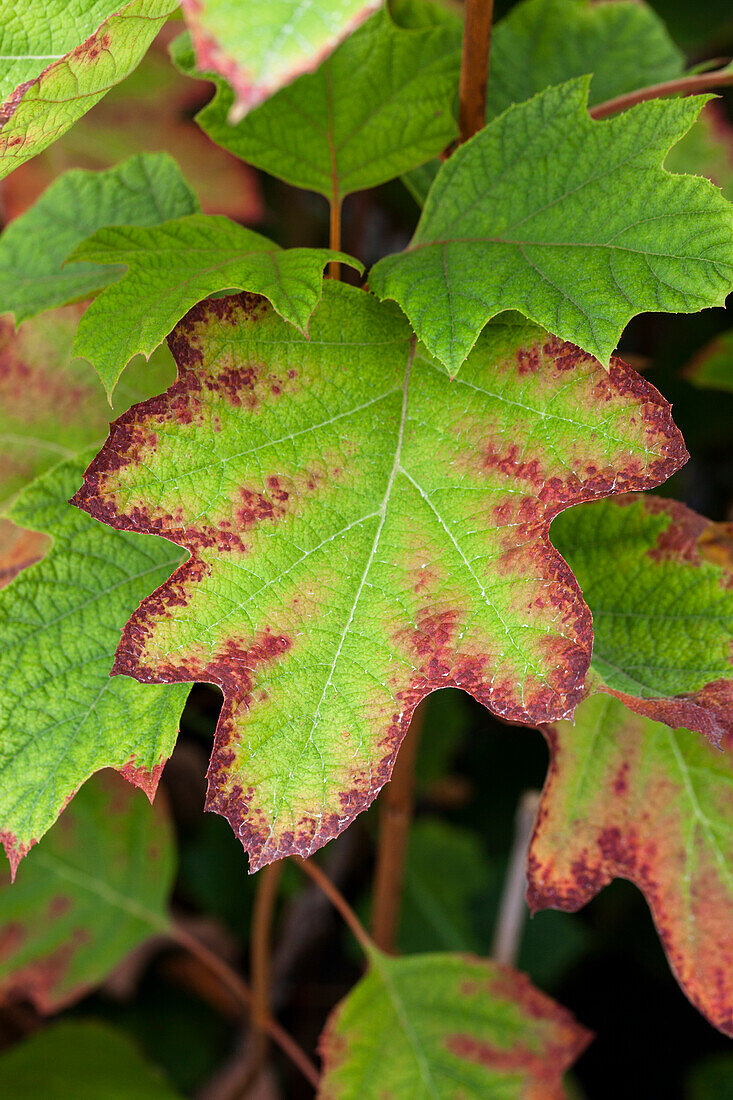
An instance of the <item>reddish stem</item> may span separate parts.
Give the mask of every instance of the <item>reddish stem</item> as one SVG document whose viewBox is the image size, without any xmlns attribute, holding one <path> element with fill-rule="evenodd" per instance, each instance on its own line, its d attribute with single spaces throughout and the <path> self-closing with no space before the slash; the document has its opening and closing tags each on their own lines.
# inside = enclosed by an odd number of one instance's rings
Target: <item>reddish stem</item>
<svg viewBox="0 0 733 1100">
<path fill-rule="evenodd" d="M 341 202 L 337 194 L 334 195 L 330 203 L 330 225 L 329 248 L 334 251 L 341 251 Z M 341 276 L 341 265 L 339 261 L 334 260 L 329 262 L 329 276 L 334 279 L 339 280 Z"/>
<path fill-rule="evenodd" d="M 361 923 L 353 910 L 341 893 L 314 861 L 293 857 L 295 862 L 319 887 L 342 917 L 367 955 L 371 956 L 375 948 L 375 944 Z"/>
<path fill-rule="evenodd" d="M 399 918 L 406 850 L 414 808 L 415 764 L 418 744 L 424 718 L 424 704 L 420 704 L 416 710 L 398 753 L 391 778 L 380 799 L 379 835 L 372 905 L 372 932 L 376 945 L 385 952 L 394 951 Z"/>
<path fill-rule="evenodd" d="M 486 101 L 493 8 L 493 0 L 465 0 L 465 18 L 459 91 L 459 125 L 461 143 L 467 140 L 485 126 Z"/>
<path fill-rule="evenodd" d="M 595 119 L 601 119 L 625 110 L 641 102 L 676 94 L 688 95 L 704 92 L 714 88 L 733 84 L 733 68 L 727 66 L 719 70 L 685 76 L 639 89 L 611 99 L 590 109 L 590 115 Z"/>
<path fill-rule="evenodd" d="M 284 865 L 281 860 L 264 867 L 258 876 L 254 903 L 250 937 L 250 962 L 252 1005 L 252 1024 L 257 1035 L 252 1066 L 252 1081 L 256 1079 L 266 1058 L 267 1048 L 267 1023 L 270 1017 L 269 1006 L 269 994 L 271 983 L 271 948 L 272 926 L 280 879 Z"/>
</svg>

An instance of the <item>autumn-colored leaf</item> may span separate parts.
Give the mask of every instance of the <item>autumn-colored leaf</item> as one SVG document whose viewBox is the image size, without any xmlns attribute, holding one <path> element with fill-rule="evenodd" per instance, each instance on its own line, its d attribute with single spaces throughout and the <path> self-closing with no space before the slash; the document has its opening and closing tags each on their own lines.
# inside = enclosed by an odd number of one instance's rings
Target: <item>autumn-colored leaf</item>
<svg viewBox="0 0 733 1100">
<path fill-rule="evenodd" d="M 144 688 L 129 678 L 109 678 L 113 655 L 125 621 L 152 587 L 163 582 L 180 560 L 180 552 L 168 542 L 109 530 L 67 504 L 93 451 L 56 466 L 23 490 L 8 513 L 18 526 L 50 535 L 54 541 L 42 560 L 27 567 L 0 591 L 0 684 L 0 836 L 13 870 L 31 847 L 48 831 L 69 799 L 95 771 L 111 765 L 153 797 L 163 766 L 174 746 L 187 691 L 184 687 Z"/>
<path fill-rule="evenodd" d="M 245 296 L 203 302 L 174 331 L 169 343 L 179 364 L 179 380 L 169 391 L 120 418 L 73 502 L 119 529 L 159 533 L 191 551 L 190 560 L 134 614 L 123 634 L 114 669 L 148 682 L 204 680 L 218 684 L 226 694 L 209 772 L 208 807 L 226 815 L 251 856 L 252 869 L 288 853 L 309 854 L 347 826 L 386 782 L 415 705 L 435 687 L 462 686 L 503 718 L 533 724 L 570 713 L 580 696 L 590 656 L 591 622 L 573 578 L 547 539 L 550 518 L 572 503 L 662 481 L 685 460 L 684 448 L 662 397 L 635 373 L 618 362 L 609 374 L 587 355 L 524 323 L 491 326 L 457 382 L 415 345 L 400 311 L 354 288 L 328 281 L 305 340 L 261 299 Z"/>
<path fill-rule="evenodd" d="M 727 737 L 724 754 L 685 729 L 674 730 L 629 711 L 617 700 L 601 694 L 582 702 L 572 722 L 560 722 L 544 730 L 553 758 L 530 849 L 528 898 L 533 909 L 551 907 L 575 911 L 616 876 L 633 881 L 646 896 L 672 968 L 688 997 L 715 1026 L 733 1036 L 733 926 L 730 917 L 733 900 L 733 823 L 730 816 L 733 742 Z"/>
<path fill-rule="evenodd" d="M 235 120 L 302 73 L 311 71 L 345 38 L 382 4 L 382 0 L 311 0 L 306 5 L 300 0 L 270 0 L 266 3 L 251 3 L 245 6 L 234 0 L 182 0 L 183 11 L 190 29 L 199 71 L 219 73 L 229 82 L 236 94 Z"/>
<path fill-rule="evenodd" d="M 122 80 L 139 62 L 166 19 L 178 5 L 177 0 L 132 0 L 100 23 L 96 30 L 89 28 L 87 37 L 31 78 L 26 77 L 5 99 L 0 109 L 0 179 L 51 144 L 100 99 L 110 87 Z M 41 0 L 30 0 L 24 19 L 35 29 L 44 26 L 46 6 Z M 83 26 L 90 14 L 110 7 L 92 0 L 83 0 L 77 7 Z M 67 26 L 68 10 L 64 9 L 60 22 L 61 27 Z"/>
<path fill-rule="evenodd" d="M 675 727 L 683 725 L 718 740 L 723 732 L 733 734 L 733 564 L 720 527 L 675 501 L 652 496 L 631 495 L 572 510 L 559 517 L 552 527 L 552 541 L 570 564 L 593 614 L 594 646 L 589 684 L 595 689 L 612 693 L 637 712 Z"/>
<path fill-rule="evenodd" d="M 504 310 L 515 309 L 563 339 L 574 342 L 607 365 L 625 325 L 636 314 L 650 310 L 682 313 L 722 304 L 733 285 L 733 209 L 709 181 L 690 176 L 672 176 L 661 167 L 668 150 L 693 125 L 706 97 L 644 102 L 619 116 L 594 122 L 587 114 L 588 77 L 548 89 L 509 109 L 458 149 L 442 166 L 429 193 L 414 237 L 405 252 L 383 257 L 369 273 L 369 286 L 378 296 L 396 300 L 408 316 L 419 338 L 455 375 L 488 319 Z"/>
<path fill-rule="evenodd" d="M 431 954 L 394 958 L 372 949 L 369 953 L 370 970 L 331 1014 L 319 1044 L 325 1068 L 317 1100 L 381 1100 L 385 1096 L 408 1097 L 412 1100 L 484 1100 L 495 1096 L 507 1100 L 563 1100 L 562 1076 L 589 1043 L 591 1035 L 566 1011 L 534 988 L 524 976 L 509 968 L 470 956 Z"/>
<path fill-rule="evenodd" d="M 0 890 L 0 992 L 5 1000 L 31 1001 L 42 1013 L 50 1013 L 81 998 L 95 985 L 103 980 L 127 952 L 152 934 L 166 931 L 169 925 L 166 909 L 174 874 L 174 854 L 172 830 L 162 801 L 152 809 L 143 795 L 110 771 L 86 782 L 50 832 L 23 864 L 13 885 L 5 871 Z"/>
<path fill-rule="evenodd" d="M 41 559 L 48 545 L 48 538 L 39 532 L 26 531 L 7 520 L 0 518 L 0 588 L 5 587 L 21 570 Z"/>
</svg>

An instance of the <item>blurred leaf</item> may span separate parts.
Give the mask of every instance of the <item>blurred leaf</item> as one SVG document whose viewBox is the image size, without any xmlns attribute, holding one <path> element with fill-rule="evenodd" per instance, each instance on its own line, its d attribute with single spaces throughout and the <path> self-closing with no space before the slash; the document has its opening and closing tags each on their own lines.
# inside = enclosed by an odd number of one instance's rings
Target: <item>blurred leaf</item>
<svg viewBox="0 0 733 1100">
<path fill-rule="evenodd" d="M 733 1096 L 733 1053 L 724 1053 L 717 1055 L 710 1056 L 693 1069 L 689 1075 L 685 1092 L 685 1100 L 730 1100 Z"/>
<path fill-rule="evenodd" d="M 469 731 L 471 720 L 471 709 L 469 699 L 465 692 L 452 688 L 434 691 L 424 702 L 425 714 L 416 765 L 416 787 L 418 795 L 431 795 L 431 786 L 447 778 L 454 758 Z"/>
<path fill-rule="evenodd" d="M 90 988 L 102 981 L 128 952 L 152 934 L 168 929 L 167 904 L 173 881 L 175 856 L 172 833 L 164 806 L 160 801 L 152 809 L 144 797 L 113 773 L 107 772 L 87 782 L 44 840 L 23 864 L 13 885 L 6 874 L 0 892 L 0 938 L 4 946 L 0 963 L 0 989 L 7 1000 L 31 1000 L 41 1013 L 49 1013 L 84 996 Z"/>
<path fill-rule="evenodd" d="M 0 518 L 0 588 L 5 587 L 22 570 L 42 558 L 47 548 L 49 540 L 46 536 L 38 532 L 26 531 L 17 527 L 9 521 Z"/>
<path fill-rule="evenodd" d="M 451 1100 L 459 1094 L 466 1100 L 484 1100 L 488 1097 L 516 1100 L 530 1096 L 565 1097 L 561 1082 L 563 1074 L 588 1043 L 590 1036 L 566 1011 L 539 992 L 519 972 L 482 960 L 445 954 L 413 955 L 403 958 L 388 957 L 375 949 L 369 952 L 370 970 L 331 1014 L 319 1044 L 325 1070 L 318 1093 L 319 1100 L 377 1100 L 390 1095 L 419 1100 Z"/>
<path fill-rule="evenodd" d="M 160 1071 L 145 1060 L 128 1037 L 104 1024 L 94 1021 L 68 1021 L 55 1024 L 37 1033 L 0 1056 L 0 1094 L 15 1100 L 122 1100 L 175 1100 L 179 1096 L 164 1079 Z"/>
<path fill-rule="evenodd" d="M 733 130 L 719 101 L 707 103 L 696 123 L 670 151 L 665 161 L 665 167 L 669 172 L 678 173 L 700 174 L 709 179 L 719 187 L 724 197 L 729 201 L 733 201 Z"/>
<path fill-rule="evenodd" d="M 17 324 L 44 310 L 89 297 L 120 276 L 119 268 L 106 268 L 93 264 L 62 265 L 73 248 L 103 226 L 120 225 L 153 226 L 172 218 L 194 213 L 199 209 L 196 197 L 182 176 L 176 163 L 165 153 L 136 155 L 113 168 L 99 172 L 72 170 L 58 177 L 29 210 L 7 226 L 0 237 L 0 312 L 13 312 Z"/>
<path fill-rule="evenodd" d="M 733 393 L 733 328 L 711 340 L 694 358 L 685 372 L 689 381 L 699 388 L 726 391 Z"/>
</svg>

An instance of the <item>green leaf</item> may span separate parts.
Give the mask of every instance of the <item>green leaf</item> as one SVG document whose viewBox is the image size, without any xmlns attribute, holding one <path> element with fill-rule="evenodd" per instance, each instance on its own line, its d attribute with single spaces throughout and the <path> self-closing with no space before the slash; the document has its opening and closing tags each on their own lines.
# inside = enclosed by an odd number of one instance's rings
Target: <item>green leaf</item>
<svg viewBox="0 0 733 1100">
<path fill-rule="evenodd" d="M 695 385 L 701 388 L 733 392 L 733 328 L 714 338 L 693 359 L 686 371 L 686 377 Z"/>
<path fill-rule="evenodd" d="M 39 153 L 64 133 L 114 85 L 122 80 L 139 62 L 167 18 L 178 5 L 177 0 L 134 0 L 103 21 L 94 32 L 85 30 L 75 47 L 35 76 L 17 86 L 0 107 L 0 179 L 5 177 L 20 164 Z M 31 0 L 22 19 L 35 31 L 43 22 L 47 5 L 39 0 Z M 88 27 L 87 18 L 103 6 L 83 0 L 76 7 L 77 13 L 85 8 L 88 14 L 79 20 L 79 26 Z M 29 42 L 34 54 L 45 50 L 43 39 L 37 49 Z M 68 19 L 68 5 L 61 16 L 62 22 Z M 18 5 L 6 0 L 14 13 Z"/>
<path fill-rule="evenodd" d="M 16 331 L 9 317 L 0 318 L 0 506 L 5 505 L 12 496 L 36 476 L 64 458 L 71 458 L 83 448 L 104 438 L 110 421 L 123 412 L 133 403 L 161 391 L 174 378 L 175 370 L 168 348 L 161 348 L 147 364 L 141 358 L 129 366 L 117 388 L 113 408 L 109 404 L 99 381 L 88 363 L 72 356 L 72 343 L 83 307 L 76 305 L 49 311 L 22 324 Z"/>
<path fill-rule="evenodd" d="M 59 176 L 29 210 L 8 225 L 0 237 L 0 312 L 13 312 L 17 324 L 42 311 L 91 296 L 119 276 L 119 270 L 88 264 L 62 268 L 62 264 L 73 248 L 104 225 L 155 225 L 176 217 L 195 213 L 199 208 L 196 197 L 182 176 L 174 160 L 162 152 L 136 155 L 108 170 L 97 172 L 74 169 Z"/>
<path fill-rule="evenodd" d="M 213 140 L 244 160 L 296 186 L 318 192 L 338 205 L 349 192 L 376 186 L 440 153 L 458 133 L 451 106 L 457 91 L 461 48 L 461 23 L 444 12 L 439 24 L 401 27 L 386 7 L 343 43 L 314 74 L 304 76 L 233 126 L 228 121 L 235 93 L 219 78 L 215 99 L 197 115 L 197 122 Z M 174 48 L 174 57 L 183 70 L 191 74 L 193 57 L 180 38 Z M 411 13 L 414 5 L 403 2 L 396 11 Z"/>
<path fill-rule="evenodd" d="M 672 173 L 704 175 L 719 187 L 725 199 L 733 202 L 733 130 L 719 101 L 714 101 L 707 104 L 697 121 L 690 130 L 670 151 L 665 161 L 665 168 Z"/>
<path fill-rule="evenodd" d="M 548 90 L 506 112 L 459 149 L 439 170 L 412 241 L 405 252 L 383 258 L 370 272 L 369 287 L 381 297 L 395 299 L 405 311 L 420 339 L 455 374 L 487 321 L 502 310 L 516 309 L 563 339 L 575 343 L 607 364 L 626 322 L 642 311 L 691 312 L 722 303 L 733 284 L 733 210 L 707 180 L 667 174 L 660 166 L 670 146 L 690 128 L 705 98 L 645 102 L 617 117 L 593 122 L 586 112 L 587 77 Z"/>
<path fill-rule="evenodd" d="M 4 946 L 0 969 L 0 989 L 5 1000 L 29 1000 L 43 1013 L 52 1013 L 86 995 L 90 989 L 105 979 L 123 957 L 152 934 L 165 932 L 169 926 L 166 909 L 175 874 L 172 829 L 162 803 L 152 810 L 146 799 L 113 773 L 108 772 L 85 784 L 52 830 L 22 866 L 13 885 L 5 872 L 0 890 L 0 932 Z"/>
<path fill-rule="evenodd" d="M 583 702 L 576 712 L 574 723 L 562 722 L 545 731 L 553 756 L 529 856 L 529 901 L 532 909 L 551 907 L 575 911 L 616 876 L 634 881 L 647 899 L 673 971 L 688 997 L 715 1026 L 733 1036 L 733 928 L 730 917 L 733 900 L 733 822 L 730 811 L 732 744 L 729 737 L 723 754 L 684 729 L 674 730 L 628 711 L 619 701 L 600 694 Z"/>
<path fill-rule="evenodd" d="M 43 557 L 48 545 L 48 540 L 46 536 L 38 532 L 26 531 L 17 527 L 11 521 L 0 518 L 0 588 L 6 587 L 18 573 Z"/>
<path fill-rule="evenodd" d="M 222 74 L 232 86 L 237 98 L 235 117 L 240 119 L 245 113 L 301 74 L 310 71 L 373 12 L 381 6 L 382 0 L 310 0 L 305 4 L 300 0 L 270 0 L 266 3 L 251 3 L 244 6 L 236 0 L 182 0 L 182 6 L 191 32 L 198 69 Z"/>
<path fill-rule="evenodd" d="M 532 1095 L 563 1098 L 562 1076 L 592 1038 L 569 1013 L 535 989 L 525 977 L 512 969 L 479 959 L 447 954 L 432 954 L 393 958 L 374 950 L 369 953 L 370 971 L 334 1010 L 319 1043 L 325 1070 L 318 1093 L 319 1100 L 376 1100 L 393 1095 L 418 1100 L 484 1100 L 488 1097 L 516 1100 Z"/>
<path fill-rule="evenodd" d="M 89 776 L 105 766 L 115 767 L 152 798 L 163 766 L 174 746 L 187 688 L 144 688 L 128 678 L 109 679 L 109 670 L 123 624 L 145 595 L 168 577 L 172 568 L 180 562 L 180 552 L 168 542 L 133 534 L 116 534 L 65 503 L 78 485 L 90 453 L 59 465 L 26 488 L 10 510 L 9 517 L 19 525 L 51 535 L 54 541 L 44 560 L 26 569 L 0 594 L 0 625 L 3 641 L 0 656 L 0 836 L 13 868 L 54 822 L 68 800 Z"/>
<path fill-rule="evenodd" d="M 733 658 L 730 641 L 733 631 L 733 537 L 725 525 L 714 524 L 673 500 L 632 495 L 568 511 L 553 524 L 551 538 L 573 570 L 593 614 L 594 640 L 591 681 L 595 689 L 611 692 L 635 711 L 675 727 L 683 725 L 718 741 L 722 732 L 733 733 Z"/>
<path fill-rule="evenodd" d="M 140 1100 L 176 1100 L 179 1096 L 163 1078 L 161 1073 L 143 1058 L 134 1043 L 123 1033 L 97 1021 L 63 1021 L 36 1033 L 0 1056 L 0 1091 L 14 1100 L 38 1100 L 43 1097 L 54 1100 Z"/>
<path fill-rule="evenodd" d="M 306 340 L 259 299 L 239 297 L 201 303 L 177 328 L 168 341 L 179 364 L 179 380 L 165 395 L 136 407 L 118 421 L 73 501 L 114 527 L 162 534 L 191 551 L 191 558 L 159 593 L 143 603 L 125 628 L 114 668 L 148 682 L 203 680 L 221 685 L 225 695 L 209 776 L 208 807 L 227 816 L 251 856 L 252 869 L 291 852 L 307 855 L 346 827 L 388 780 L 398 747 L 418 701 L 437 687 L 461 686 L 505 719 L 535 724 L 549 714 L 569 714 L 580 695 L 590 657 L 591 621 L 573 580 L 546 536 L 551 517 L 574 502 L 656 483 L 677 468 L 685 453 L 664 400 L 634 372 L 618 364 L 609 376 L 598 363 L 527 324 L 491 326 L 457 383 L 420 350 L 399 311 L 354 288 L 328 280 Z"/>
<path fill-rule="evenodd" d="M 526 0 L 514 6 L 505 18 L 498 23 L 492 36 L 490 76 L 487 93 L 487 119 L 492 120 L 513 104 L 525 101 L 550 86 L 560 84 L 572 78 L 592 74 L 588 102 L 592 106 L 628 92 L 681 76 L 684 70 L 684 56 L 674 43 L 658 15 L 645 3 L 625 2 L 591 4 L 589 0 Z"/>
<path fill-rule="evenodd" d="M 285 250 L 264 237 L 224 217 L 194 214 L 151 228 L 122 227 L 102 229 L 80 245 L 69 257 L 69 262 L 86 261 L 127 265 L 127 274 L 96 298 L 79 323 L 73 351 L 91 362 L 110 396 L 129 358 L 139 353 L 149 356 L 193 304 L 220 290 L 237 289 L 265 295 L 283 318 L 304 332 L 322 293 L 323 266 L 334 258 L 363 271 L 361 263 L 344 254 L 326 249 L 296 248 Z"/>
</svg>

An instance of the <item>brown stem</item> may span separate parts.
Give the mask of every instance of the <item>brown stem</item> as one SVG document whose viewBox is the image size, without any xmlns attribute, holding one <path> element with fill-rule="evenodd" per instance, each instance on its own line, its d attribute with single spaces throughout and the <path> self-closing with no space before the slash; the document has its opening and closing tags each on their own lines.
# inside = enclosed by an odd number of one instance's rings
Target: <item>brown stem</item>
<svg viewBox="0 0 733 1100">
<path fill-rule="evenodd" d="M 371 956 L 375 948 L 375 944 L 344 897 L 331 881 L 318 866 L 314 861 L 293 857 L 295 862 L 320 888 L 342 917 L 367 955 Z"/>
<path fill-rule="evenodd" d="M 372 907 L 372 933 L 376 944 L 382 951 L 393 952 L 398 925 L 407 842 L 414 808 L 415 763 L 419 739 L 424 719 L 424 702 L 416 710 L 398 753 L 391 778 L 380 799 L 379 834 Z"/>
<path fill-rule="evenodd" d="M 459 125 L 461 142 L 468 140 L 484 126 L 486 113 L 486 92 L 487 88 L 493 7 L 493 0 L 466 0 L 459 93 Z"/>
<path fill-rule="evenodd" d="M 228 964 L 178 924 L 172 922 L 169 931 L 172 937 L 178 944 L 197 958 L 210 970 L 233 995 L 241 1005 L 249 1011 L 253 1009 L 253 996 L 248 986 Z M 301 1048 L 276 1020 L 267 1015 L 263 1021 L 263 1026 L 271 1038 L 299 1069 L 316 1090 L 319 1084 L 319 1072 Z"/>
<path fill-rule="evenodd" d="M 252 1022 L 256 1035 L 251 1070 L 253 1082 L 257 1078 L 264 1063 L 267 1051 L 267 1022 L 270 1017 L 269 1000 L 271 981 L 271 943 L 272 925 L 279 884 L 283 868 L 283 861 L 276 861 L 261 870 L 258 877 L 253 910 L 250 939 L 250 962 L 252 1005 Z"/>
<path fill-rule="evenodd" d="M 341 251 L 341 201 L 334 188 L 334 194 L 330 203 L 330 225 L 329 248 L 335 251 Z M 341 266 L 339 262 L 334 260 L 329 262 L 329 276 L 334 279 L 339 280 L 341 276 Z"/>
<path fill-rule="evenodd" d="M 722 69 L 685 76 L 639 89 L 611 99 L 590 109 L 590 115 L 595 119 L 601 119 L 627 109 L 639 103 L 674 94 L 690 95 L 707 91 L 714 88 L 733 84 L 733 67 L 727 66 Z"/>
<path fill-rule="evenodd" d="M 514 838 L 499 908 L 491 955 L 495 961 L 509 965 L 516 965 L 527 908 L 525 897 L 527 854 L 540 797 L 540 791 L 528 790 L 521 797 L 516 814 Z"/>
</svg>

